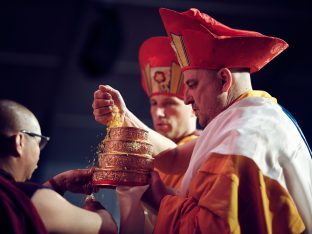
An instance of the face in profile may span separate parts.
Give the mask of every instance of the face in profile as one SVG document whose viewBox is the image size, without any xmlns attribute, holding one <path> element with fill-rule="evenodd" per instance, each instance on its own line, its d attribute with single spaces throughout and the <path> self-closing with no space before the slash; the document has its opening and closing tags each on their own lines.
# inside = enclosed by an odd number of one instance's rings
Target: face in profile
<svg viewBox="0 0 312 234">
<path fill-rule="evenodd" d="M 223 108 L 220 97 L 222 92 L 222 86 L 221 82 L 217 77 L 217 71 L 212 70 L 196 69 L 191 69 L 183 72 L 186 91 L 184 101 L 186 105 L 191 105 L 193 110 L 199 121 L 199 124 L 204 127 L 208 125 L 209 122 L 221 112 Z"/>
<path fill-rule="evenodd" d="M 39 160 L 40 152 L 40 148 L 39 146 L 41 139 L 40 137 L 32 136 L 23 133 L 25 141 L 25 146 L 23 151 L 25 170 L 25 179 L 30 179 L 33 173 L 38 166 L 37 165 Z M 41 135 L 41 130 L 38 121 L 35 119 L 31 119 L 33 120 L 29 120 L 28 128 L 24 130 L 26 130 Z"/>
<path fill-rule="evenodd" d="M 190 105 L 185 105 L 184 101 L 174 96 L 160 95 L 155 95 L 150 98 L 150 112 L 152 117 L 154 128 L 157 132 L 173 140 L 179 139 L 184 136 L 190 134 L 195 131 L 196 123 L 196 118 L 194 114 Z"/>
</svg>

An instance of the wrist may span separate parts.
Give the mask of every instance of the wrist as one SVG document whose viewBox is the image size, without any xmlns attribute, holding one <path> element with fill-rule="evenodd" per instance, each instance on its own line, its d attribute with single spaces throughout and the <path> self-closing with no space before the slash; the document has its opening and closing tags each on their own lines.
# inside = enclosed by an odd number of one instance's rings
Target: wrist
<svg viewBox="0 0 312 234">
<path fill-rule="evenodd" d="M 126 109 L 123 114 L 123 125 L 127 127 L 138 127 L 138 126 L 134 120 L 133 119 L 133 114 L 127 109 Z"/>
<path fill-rule="evenodd" d="M 62 186 L 58 184 L 54 178 L 54 177 L 50 179 L 49 182 L 51 186 L 51 187 L 54 191 L 58 193 L 62 196 L 64 195 L 65 191 Z"/>
</svg>

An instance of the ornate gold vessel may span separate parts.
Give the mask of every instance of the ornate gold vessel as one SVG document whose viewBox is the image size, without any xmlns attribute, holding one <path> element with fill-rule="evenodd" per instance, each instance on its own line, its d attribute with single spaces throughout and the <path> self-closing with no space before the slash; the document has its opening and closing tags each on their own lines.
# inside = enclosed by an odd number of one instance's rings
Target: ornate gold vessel
<svg viewBox="0 0 312 234">
<path fill-rule="evenodd" d="M 131 127 L 114 127 L 109 129 L 105 139 L 100 144 L 98 148 L 98 154 L 99 168 L 96 169 L 93 175 L 93 184 L 99 186 L 116 186 L 120 185 L 133 186 L 144 185 L 148 183 L 149 172 L 153 170 L 152 146 L 148 141 L 148 132 L 142 129 Z"/>
<path fill-rule="evenodd" d="M 136 128 L 132 127 L 116 127 L 109 131 L 108 132 L 106 138 L 110 140 L 128 140 L 137 141 L 135 140 L 141 141 L 148 142 L 148 132 L 143 129 Z"/>
</svg>

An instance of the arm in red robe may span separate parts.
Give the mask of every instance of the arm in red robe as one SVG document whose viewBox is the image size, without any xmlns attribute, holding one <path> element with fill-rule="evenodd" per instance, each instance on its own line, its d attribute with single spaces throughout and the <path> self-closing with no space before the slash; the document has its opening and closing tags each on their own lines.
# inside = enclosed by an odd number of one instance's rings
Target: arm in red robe
<svg viewBox="0 0 312 234">
<path fill-rule="evenodd" d="M 39 234 L 47 233 L 43 223 L 31 201 L 27 196 L 10 181 L 0 176 L 0 233 L 8 233 L 25 234 L 30 233 Z"/>
</svg>

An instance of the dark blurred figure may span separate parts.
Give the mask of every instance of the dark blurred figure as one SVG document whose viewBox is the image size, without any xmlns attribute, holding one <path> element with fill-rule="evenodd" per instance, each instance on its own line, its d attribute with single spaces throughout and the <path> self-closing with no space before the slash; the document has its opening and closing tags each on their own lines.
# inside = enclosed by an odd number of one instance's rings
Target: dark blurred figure
<svg viewBox="0 0 312 234">
<path fill-rule="evenodd" d="M 103 76 L 110 72 L 113 67 L 118 56 L 122 48 L 123 42 L 122 29 L 117 11 L 114 7 L 107 7 L 100 3 L 93 2 L 89 8 L 89 16 L 94 19 L 91 19 L 89 24 L 88 35 L 83 45 L 81 54 L 80 59 L 80 64 L 83 70 L 87 73 L 90 78 L 99 78 L 103 79 Z"/>
</svg>

